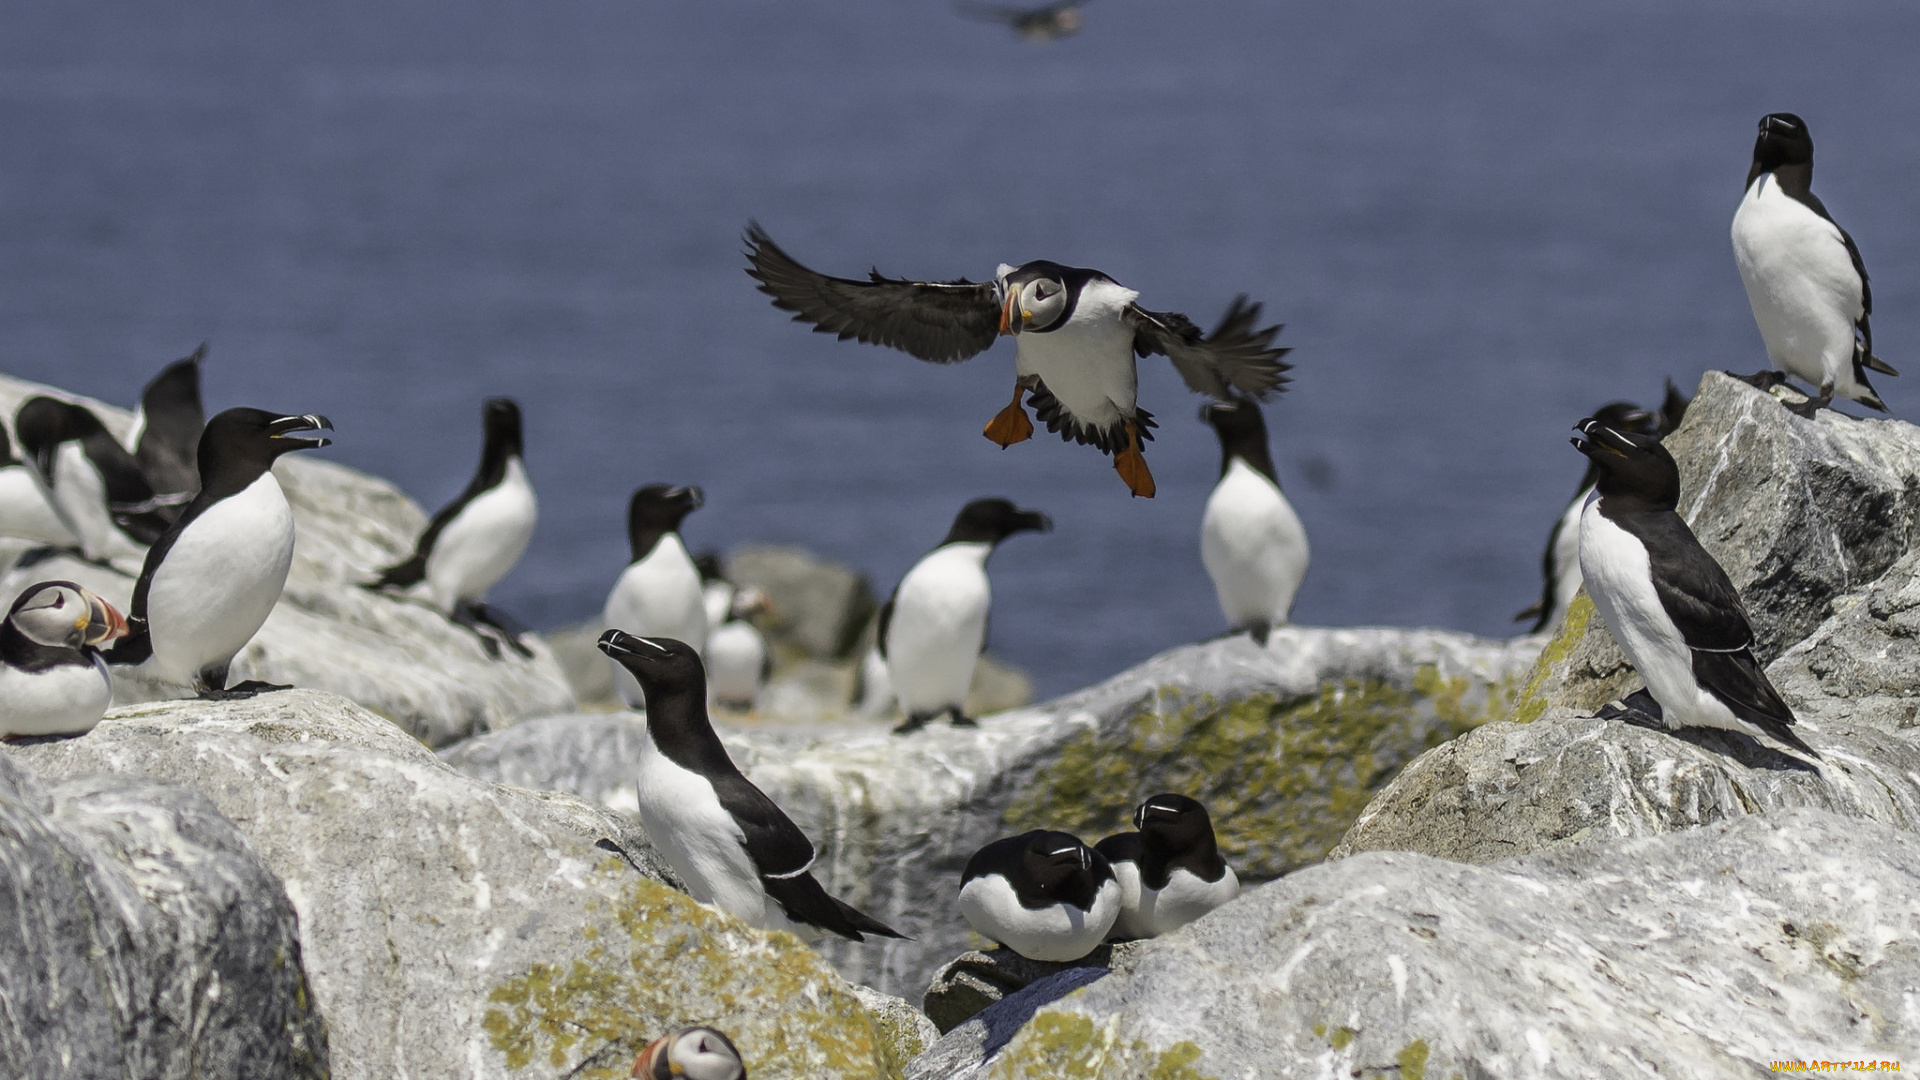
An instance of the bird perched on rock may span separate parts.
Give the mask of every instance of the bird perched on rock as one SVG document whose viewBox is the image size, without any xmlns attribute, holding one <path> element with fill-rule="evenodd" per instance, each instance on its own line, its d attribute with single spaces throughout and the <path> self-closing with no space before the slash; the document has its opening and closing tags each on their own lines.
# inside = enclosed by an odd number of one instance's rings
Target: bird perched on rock
<svg viewBox="0 0 1920 1080">
<path fill-rule="evenodd" d="M 1580 519 L 1601 472 L 1598 462 L 1589 461 L 1576 493 L 1552 528 L 1542 559 L 1544 587 L 1541 599 L 1517 614 L 1515 620 L 1536 619 L 1528 632 L 1537 633 L 1560 624 L 1582 582 L 1579 560 Z M 1638 406 L 1625 402 L 1612 402 L 1595 411 L 1594 419 L 1603 425 L 1619 431 L 1648 435 L 1660 435 L 1655 417 Z"/>
<path fill-rule="evenodd" d="M 742 1056 L 727 1035 L 711 1027 L 695 1026 L 680 1029 L 651 1043 L 636 1059 L 630 1076 L 639 1080 L 747 1080 Z"/>
<path fill-rule="evenodd" d="M 1220 477 L 1203 513 L 1201 540 L 1202 560 L 1216 588 L 1219 603 L 1232 631 L 1246 631 L 1263 647 L 1272 626 L 1286 623 L 1310 559 L 1308 540 L 1300 520 L 1280 488 L 1270 453 L 1266 429 L 1259 405 L 1249 398 L 1203 406 L 1200 418 L 1214 429 L 1222 450 Z"/>
<path fill-rule="evenodd" d="M 747 587 L 733 593 L 725 620 L 709 633 L 705 655 L 712 701 L 723 708 L 744 711 L 753 710 L 772 670 L 773 658 L 764 635 L 754 623 L 771 609 L 766 595 L 757 588 Z"/>
<path fill-rule="evenodd" d="M 1594 606 L 1641 677 L 1668 728 L 1709 727 L 1769 736 L 1811 756 L 1814 752 L 1791 730 L 1796 718 L 1768 680 L 1752 649 L 1754 636 L 1740 597 L 1724 570 L 1701 545 L 1676 510 L 1680 489 L 1677 463 L 1656 437 L 1613 429 L 1593 417 L 1580 421 L 1573 444 L 1599 467 L 1598 497 L 1587 503 L 1580 522 L 1579 563 Z"/>
<path fill-rule="evenodd" d="M 701 488 L 651 484 L 636 490 L 629 503 L 628 526 L 632 561 L 617 580 L 602 609 L 605 629 L 619 628 L 641 636 L 671 638 L 689 643 L 697 651 L 704 650 L 709 630 L 702 578 L 677 531 L 686 516 L 704 504 Z M 614 662 L 615 688 L 626 705 L 637 708 L 643 702 L 642 690 L 625 665 Z"/>
<path fill-rule="evenodd" d="M 809 871 L 815 856 L 813 845 L 781 809 L 740 773 L 712 728 L 708 713 L 705 672 L 698 652 L 688 642 L 636 636 L 614 629 L 599 638 L 599 649 L 632 674 L 644 693 L 647 736 L 641 747 L 637 790 L 639 815 L 648 835 L 695 900 L 724 909 L 757 927 L 807 933 L 820 929 L 858 942 L 870 934 L 897 938 L 903 935 L 828 894 Z"/>
<path fill-rule="evenodd" d="M 720 555 L 715 551 L 708 549 L 692 555 L 693 562 L 701 577 L 704 605 L 707 615 L 707 623 L 710 629 L 723 625 L 731 615 L 736 587 L 725 574 Z"/>
<path fill-rule="evenodd" d="M 1220 855 L 1208 813 L 1200 801 L 1175 793 L 1163 793 L 1147 799 L 1137 808 L 1133 818 L 1136 831 L 1106 837 L 1095 848 L 1110 862 L 1121 891 L 1120 910 L 1111 934 L 1116 940 L 1151 938 L 1179 928 L 1240 895 L 1239 879 Z"/>
<path fill-rule="evenodd" d="M 456 623 L 475 632 L 491 654 L 499 656 L 499 641 L 503 641 L 524 657 L 533 655 L 520 640 L 516 627 L 485 603 L 486 593 L 515 566 L 530 541 L 538 516 L 537 501 L 525 469 L 521 411 L 511 398 L 491 398 L 483 406 L 483 449 L 477 472 L 460 496 L 433 516 L 409 559 L 386 569 L 366 587 L 374 589 L 408 589 L 422 585 L 430 601 Z"/>
<path fill-rule="evenodd" d="M 1037 7 L 1023 7 L 956 0 L 955 8 L 961 15 L 980 21 L 995 22 L 1009 27 L 1026 42 L 1043 43 L 1073 35 L 1083 29 L 1084 17 L 1079 9 L 1086 0 L 1065 0 Z"/>
<path fill-rule="evenodd" d="M 1019 509 L 1003 498 L 971 500 L 958 514 L 945 539 L 908 571 L 878 615 L 877 647 L 886 662 L 891 686 L 907 718 L 895 731 L 910 732 L 947 713 L 959 727 L 976 724 L 965 712 L 965 700 L 979 655 L 985 649 L 991 596 L 986 564 L 997 544 L 1020 531 L 1049 531 L 1053 525 L 1044 513 Z"/>
<path fill-rule="evenodd" d="M 155 493 L 156 501 L 168 507 L 182 507 L 198 492 L 197 446 L 206 422 L 201 397 L 200 367 L 208 349 L 204 342 L 191 355 L 167 365 L 145 388 L 125 445 L 132 452 L 139 469 Z"/>
<path fill-rule="evenodd" d="M 1114 457 L 1115 468 L 1135 496 L 1152 497 L 1156 488 L 1140 447 L 1154 425 L 1151 414 L 1137 407 L 1135 355 L 1166 354 L 1191 389 L 1225 401 L 1235 392 L 1261 398 L 1281 390 L 1289 365 L 1279 359 L 1289 350 L 1269 346 L 1280 326 L 1257 329 L 1261 305 L 1237 297 L 1212 335 L 1204 335 L 1184 314 L 1150 311 L 1134 303 L 1138 295 L 1101 272 L 1040 260 L 1018 266 L 1000 265 L 992 282 L 926 282 L 882 277 L 876 270 L 867 281 L 829 277 L 802 266 L 780 249 L 756 223 L 746 230 L 750 274 L 777 306 L 822 332 L 899 349 L 927 362 L 955 363 L 987 350 L 1000 334 L 1016 337 L 1016 381 L 1012 402 L 985 426 L 985 435 L 1003 448 L 1030 438 L 1034 428 L 1021 402 L 1030 393 L 1037 416 L 1064 439 L 1096 447 Z"/>
<path fill-rule="evenodd" d="M 110 603 L 88 590 L 70 581 L 51 581 L 34 584 L 17 597 L 0 628 L 0 737 L 76 734 L 91 730 L 112 703 L 111 681 L 98 647 L 127 634 L 128 623 Z"/>
<path fill-rule="evenodd" d="M 295 540 L 293 513 L 271 467 L 283 453 L 327 446 L 331 441 L 315 433 L 333 428 L 325 416 L 283 415 L 251 407 L 224 410 L 208 423 L 197 450 L 201 489 L 179 518 L 149 549 L 133 595 L 129 633 L 107 657 L 115 665 L 135 665 L 140 673 L 173 684 L 191 686 L 205 699 L 241 698 L 284 687 L 251 680 L 229 689 L 226 684 L 231 661 L 261 628 L 281 596 L 291 566 Z"/>
<path fill-rule="evenodd" d="M 1747 379 L 1764 389 L 1791 375 L 1818 389 L 1816 397 L 1793 410 L 1807 418 L 1837 395 L 1885 412 L 1886 407 L 1868 381 L 1867 370 L 1895 376 L 1897 371 L 1874 355 L 1871 326 L 1872 298 L 1868 276 L 1854 239 L 1838 225 L 1812 190 L 1813 144 L 1805 121 L 1792 113 L 1772 113 L 1761 119 L 1744 196 L 1733 218 L 1732 236 L 1735 258 L 1773 370 Z"/>
<path fill-rule="evenodd" d="M 1104 942 L 1119 913 L 1122 893 L 1107 859 L 1067 832 L 1036 830 L 991 842 L 973 855 L 964 869 L 958 907 L 974 930 L 1031 960 L 1060 962 L 1077 960 Z"/>
<path fill-rule="evenodd" d="M 169 519 L 134 459 L 85 405 L 38 395 L 24 402 L 15 417 L 15 434 L 49 504 L 78 541 L 85 559 L 129 573 L 140 564 L 149 545 L 168 529 Z"/>
<path fill-rule="evenodd" d="M 49 502 L 43 485 L 36 476 L 33 468 L 16 456 L 5 428 L 0 426 L 0 536 L 31 541 L 58 549 L 78 549 L 78 540 Z"/>
</svg>

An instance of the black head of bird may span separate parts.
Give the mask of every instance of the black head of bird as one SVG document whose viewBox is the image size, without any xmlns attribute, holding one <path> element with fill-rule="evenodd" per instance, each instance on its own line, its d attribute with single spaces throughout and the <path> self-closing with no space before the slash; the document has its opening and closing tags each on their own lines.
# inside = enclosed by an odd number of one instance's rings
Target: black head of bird
<svg viewBox="0 0 1920 1080">
<path fill-rule="evenodd" d="M 1036 260 L 1010 270 L 999 278 L 1002 294 L 1002 312 L 1000 332 L 1006 335 L 1017 335 L 1024 332 L 1045 332 L 1055 329 L 1071 315 L 1066 266 L 1043 260 Z"/>
<path fill-rule="evenodd" d="M 699 654 L 693 647 L 678 639 L 641 637 L 610 628 L 598 641 L 598 648 L 629 671 L 640 684 L 651 706 L 656 694 L 704 696 L 705 688 L 704 666 Z"/>
<path fill-rule="evenodd" d="M 204 480 L 210 471 L 225 466 L 253 465 L 263 472 L 277 458 L 285 453 L 328 446 L 331 440 L 316 433 L 334 429 L 327 417 L 315 414 L 287 415 L 254 408 L 237 407 L 224 410 L 209 421 L 201 437 L 199 455 Z"/>
<path fill-rule="evenodd" d="M 30 640 L 43 646 L 73 649 L 96 647 L 128 634 L 128 622 L 111 604 L 84 587 L 70 581 L 47 581 L 32 586 L 18 597 L 10 609 L 6 621 Z"/>
<path fill-rule="evenodd" d="M 1048 830 L 1036 830 L 1029 834 L 1022 859 L 1024 873 L 1037 890 L 1046 895 L 1083 891 L 1090 882 L 1095 859 L 1103 858 L 1072 834 Z"/>
<path fill-rule="evenodd" d="M 483 416 L 484 444 L 489 452 L 503 457 L 512 456 L 524 456 L 521 412 L 516 402 L 509 398 L 496 397 L 487 399 L 483 406 Z"/>
<path fill-rule="evenodd" d="M 1016 533 L 1024 531 L 1046 532 L 1052 530 L 1052 521 L 1042 512 L 1020 509 L 1004 498 L 981 498 L 967 503 L 956 517 L 944 543 L 979 543 L 996 544 Z"/>
<path fill-rule="evenodd" d="M 725 1034 L 711 1027 L 698 1026 L 684 1028 L 655 1040 L 636 1059 L 630 1076 L 642 1080 L 746 1080 L 744 1062 L 737 1048 Z"/>
<path fill-rule="evenodd" d="M 1614 429 L 1594 418 L 1586 418 L 1574 427 L 1582 436 L 1569 440 L 1599 469 L 1598 490 L 1603 499 L 1671 511 L 1677 507 L 1680 489 L 1677 463 L 1655 435 Z"/>
<path fill-rule="evenodd" d="M 662 534 L 678 531 L 685 517 L 703 505 L 705 496 L 699 487 L 650 484 L 636 490 L 629 501 L 628 528 L 633 557 L 636 561 L 646 555 Z"/>
<path fill-rule="evenodd" d="M 15 417 L 15 432 L 24 458 L 33 464 L 43 478 L 52 482 L 54 462 L 59 446 L 64 442 L 82 439 L 103 428 L 97 417 L 83 406 L 43 395 L 31 398 L 22 404 Z"/>
<path fill-rule="evenodd" d="M 1771 113 L 1761 119 L 1754 154 L 1754 167 L 1757 172 L 1769 172 L 1788 165 L 1811 164 L 1813 157 L 1813 143 L 1806 123 L 1797 115 L 1789 113 Z"/>
<path fill-rule="evenodd" d="M 1658 433 L 1658 419 L 1656 415 L 1634 404 L 1626 402 L 1612 402 L 1601 407 L 1592 414 L 1592 419 L 1614 430 L 1636 434 L 1654 435 Z"/>
<path fill-rule="evenodd" d="M 1134 824 L 1145 846 L 1160 853 L 1189 850 L 1212 842 L 1213 833 L 1208 812 L 1199 801 L 1177 793 L 1163 793 L 1146 799 L 1135 811 Z"/>
</svg>

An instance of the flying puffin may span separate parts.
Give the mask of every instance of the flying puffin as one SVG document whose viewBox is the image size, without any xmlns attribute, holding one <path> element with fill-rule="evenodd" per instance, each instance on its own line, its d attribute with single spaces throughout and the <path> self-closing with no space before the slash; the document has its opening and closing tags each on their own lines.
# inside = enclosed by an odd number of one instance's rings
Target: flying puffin
<svg viewBox="0 0 1920 1080">
<path fill-rule="evenodd" d="M 491 655 L 499 656 L 498 638 L 524 657 L 532 656 L 511 623 L 485 603 L 486 592 L 512 569 L 526 549 L 537 521 L 537 502 L 524 466 L 521 412 L 514 400 L 491 398 L 483 404 L 483 449 L 477 472 L 460 496 L 433 516 L 410 558 L 382 571 L 378 579 L 364 586 L 371 589 L 410 589 L 423 583 L 430 601 L 456 623 L 473 631 Z"/>
<path fill-rule="evenodd" d="M 127 622 L 113 606 L 92 592 L 70 581 L 49 581 L 32 585 L 15 600 L 0 628 L 0 737 L 76 734 L 91 730 L 111 704 L 111 681 L 98 647 L 127 633 Z"/>
<path fill-rule="evenodd" d="M 1106 837 L 1095 848 L 1110 862 L 1121 889 L 1121 906 L 1111 935 L 1117 940 L 1152 938 L 1179 928 L 1240 895 L 1239 879 L 1220 855 L 1208 813 L 1200 801 L 1175 793 L 1165 793 L 1148 798 L 1134 812 L 1135 831 Z"/>
<path fill-rule="evenodd" d="M 1811 191 L 1813 144 L 1805 121 L 1791 113 L 1772 113 L 1761 119 L 1744 196 L 1733 218 L 1731 234 L 1735 258 L 1773 369 L 1747 379 L 1763 389 L 1791 375 L 1817 388 L 1817 396 L 1792 410 L 1808 418 L 1838 395 L 1884 412 L 1886 407 L 1868 381 L 1867 370 L 1895 376 L 1899 372 L 1874 355 L 1870 322 L 1872 299 L 1868 276 L 1855 242 Z"/>
<path fill-rule="evenodd" d="M 975 499 L 962 507 L 944 541 L 910 568 L 878 615 L 877 647 L 887 665 L 890 686 L 907 718 L 895 732 L 910 733 L 943 714 L 951 714 L 955 726 L 973 726 L 976 722 L 963 709 L 979 654 L 985 649 L 992 594 L 985 564 L 999 542 L 1021 531 L 1051 531 L 1052 523 L 1043 512 L 1019 509 L 1004 498 Z"/>
<path fill-rule="evenodd" d="M 819 929 L 859 942 L 869 934 L 898 938 L 903 935 L 828 894 L 810 872 L 815 855 L 812 843 L 778 806 L 740 773 L 712 728 L 706 705 L 705 672 L 698 652 L 688 642 L 636 636 L 614 629 L 599 638 L 599 648 L 633 675 L 644 693 L 647 737 L 641 748 L 637 789 L 639 815 L 648 835 L 695 900 L 724 909 L 754 926 L 806 934 Z"/>
<path fill-rule="evenodd" d="M 701 488 L 651 484 L 636 490 L 629 503 L 628 528 L 632 561 L 616 581 L 603 607 L 603 627 L 648 637 L 669 637 L 690 643 L 698 652 L 704 649 L 709 631 L 705 594 L 700 574 L 677 531 L 686 516 L 704 504 Z M 640 707 L 645 700 L 640 686 L 624 663 L 613 660 L 615 688 L 628 707 Z"/>
<path fill-rule="evenodd" d="M 1279 485 L 1269 450 L 1267 434 L 1259 404 L 1249 399 L 1203 405 L 1200 418 L 1214 428 L 1221 446 L 1222 460 L 1219 479 L 1203 513 L 1201 536 L 1202 560 L 1216 588 L 1217 598 L 1232 631 L 1246 631 L 1264 648 L 1272 626 L 1285 624 L 1309 563 L 1310 550 L 1305 530 Z"/>
<path fill-rule="evenodd" d="M 1167 355 L 1191 390 L 1225 401 L 1236 392 L 1262 399 L 1282 389 L 1290 366 L 1279 359 L 1289 350 L 1269 345 L 1281 326 L 1257 329 L 1261 305 L 1236 297 L 1212 335 L 1204 335 L 1184 314 L 1146 310 L 1135 303 L 1138 295 L 1099 271 L 1039 260 L 1016 266 L 1001 264 L 993 282 L 927 282 L 886 278 L 874 270 L 867 281 L 824 276 L 801 265 L 779 248 L 756 222 L 746 230 L 748 272 L 776 305 L 820 332 L 896 348 L 925 361 L 954 364 L 987 350 L 1001 334 L 1016 337 L 1016 378 L 1012 401 L 987 424 L 983 434 L 1003 448 L 1030 438 L 1034 429 L 1021 402 L 1027 394 L 1049 431 L 1113 456 L 1116 470 L 1135 496 L 1152 497 L 1156 488 L 1140 447 L 1155 425 L 1150 414 L 1136 406 L 1136 356 Z"/>
<path fill-rule="evenodd" d="M 4 426 L 0 426 L 0 537 L 27 540 L 58 549 L 78 549 L 78 540 L 54 510 L 32 468 L 13 454 L 11 442 Z"/>
<path fill-rule="evenodd" d="M 1038 7 L 1023 7 L 956 0 L 955 11 L 968 18 L 1005 25 L 1027 42 L 1044 43 L 1073 35 L 1083 28 L 1084 18 L 1079 9 L 1086 0 L 1064 0 Z"/>
<path fill-rule="evenodd" d="M 15 417 L 15 434 L 49 505 L 78 539 L 84 559 L 127 572 L 140 564 L 149 546 L 167 530 L 170 519 L 134 459 L 89 409 L 74 402 L 39 395 L 24 402 Z"/>
<path fill-rule="evenodd" d="M 181 508 L 198 492 L 197 446 L 205 424 L 201 395 L 200 369 L 208 347 L 203 342 L 192 354 L 165 367 L 145 388 L 125 444 L 155 494 L 156 502 L 173 509 L 166 511 L 176 518 Z"/>
<path fill-rule="evenodd" d="M 958 908 L 975 931 L 1031 960 L 1057 962 L 1073 961 L 1088 954 L 1105 940 L 1119 913 L 1122 893 L 1106 858 L 1069 833 L 1046 830 L 1035 831 L 997 840 L 981 848 L 969 860 L 963 872 Z"/>
<path fill-rule="evenodd" d="M 230 689 L 226 684 L 231 661 L 259 630 L 280 598 L 292 561 L 295 533 L 292 511 L 270 466 L 283 453 L 329 445 L 329 439 L 313 433 L 333 428 L 325 416 L 289 416 L 247 407 L 224 410 L 208 423 L 197 450 L 201 489 L 179 518 L 149 550 L 133 595 L 129 634 L 107 655 L 111 664 L 132 666 L 161 681 L 192 687 L 205 699 L 241 698 L 284 687 L 250 680 Z"/>
<path fill-rule="evenodd" d="M 695 1026 L 680 1029 L 649 1044 L 636 1059 L 629 1077 L 637 1080 L 747 1080 L 742 1055 L 725 1034 L 711 1027 Z"/>
<path fill-rule="evenodd" d="M 1771 737 L 1807 755 L 1818 756 L 1791 730 L 1796 718 L 1769 681 L 1752 651 L 1754 636 L 1738 593 L 1723 569 L 1702 546 L 1676 510 L 1681 486 L 1675 460 L 1655 436 L 1617 430 L 1592 417 L 1579 422 L 1573 444 L 1600 468 L 1596 498 L 1587 502 L 1580 521 L 1579 562 L 1593 605 L 1642 679 L 1668 728 L 1709 727 Z"/>
</svg>

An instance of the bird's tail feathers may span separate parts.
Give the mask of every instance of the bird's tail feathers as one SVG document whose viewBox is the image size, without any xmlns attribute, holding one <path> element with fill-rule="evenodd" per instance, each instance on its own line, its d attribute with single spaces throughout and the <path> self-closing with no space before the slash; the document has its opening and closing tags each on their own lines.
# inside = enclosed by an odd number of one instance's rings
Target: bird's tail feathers
<svg viewBox="0 0 1920 1080">
<path fill-rule="evenodd" d="M 1883 360 L 1875 355 L 1868 354 L 1862 359 L 1862 363 L 1868 368 L 1876 372 L 1892 376 L 1897 376 L 1899 372 Z"/>
<path fill-rule="evenodd" d="M 360 587 L 372 590 L 379 590 L 389 588 L 408 588 L 424 580 L 426 567 L 426 558 L 416 555 L 406 561 L 381 571 L 378 578 L 370 582 L 362 582 Z"/>
<path fill-rule="evenodd" d="M 903 940 L 911 939 L 835 897 L 834 902 L 850 924 L 862 933 Z"/>
</svg>

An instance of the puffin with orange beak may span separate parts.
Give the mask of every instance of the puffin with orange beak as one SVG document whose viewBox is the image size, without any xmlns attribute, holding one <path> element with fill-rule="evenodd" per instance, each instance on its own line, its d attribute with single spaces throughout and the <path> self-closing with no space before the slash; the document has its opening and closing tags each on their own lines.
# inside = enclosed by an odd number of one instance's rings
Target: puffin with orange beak
<svg viewBox="0 0 1920 1080">
<path fill-rule="evenodd" d="M 0 628 L 0 737 L 80 734 L 92 729 L 112 703 L 111 681 L 98 647 L 128 634 L 128 622 L 109 602 L 87 589 L 70 581 L 51 581 L 34 584 L 16 598 Z"/>
<path fill-rule="evenodd" d="M 1153 415 L 1138 407 L 1136 356 L 1166 355 L 1191 389 L 1226 403 L 1237 394 L 1263 399 L 1283 390 L 1289 365 L 1280 359 L 1288 350 L 1270 345 L 1281 326 L 1259 327 L 1261 305 L 1237 296 L 1212 334 L 1206 334 L 1182 313 L 1150 311 L 1136 304 L 1138 294 L 1099 271 L 1037 260 L 1016 267 L 1002 263 L 991 282 L 932 282 L 887 278 L 874 271 L 866 281 L 821 275 L 792 259 L 755 223 L 745 233 L 750 274 L 776 306 L 820 332 L 899 349 L 930 363 L 958 363 L 987 350 L 999 335 L 1016 338 L 1016 381 L 1011 402 L 985 426 L 984 436 L 1004 448 L 1030 438 L 1034 430 L 1023 403 L 1025 397 L 1051 433 L 1112 455 L 1116 470 L 1135 497 L 1153 497 L 1156 486 L 1142 454 L 1142 442 L 1152 439 Z"/>
<path fill-rule="evenodd" d="M 681 1029 L 655 1040 L 637 1058 L 629 1076 L 638 1080 L 746 1080 L 746 1072 L 740 1052 L 725 1034 L 711 1027 L 697 1026 Z"/>
</svg>

